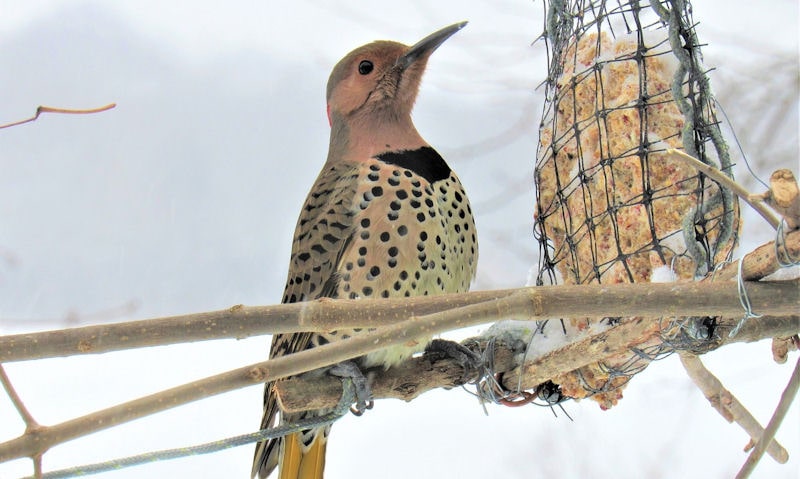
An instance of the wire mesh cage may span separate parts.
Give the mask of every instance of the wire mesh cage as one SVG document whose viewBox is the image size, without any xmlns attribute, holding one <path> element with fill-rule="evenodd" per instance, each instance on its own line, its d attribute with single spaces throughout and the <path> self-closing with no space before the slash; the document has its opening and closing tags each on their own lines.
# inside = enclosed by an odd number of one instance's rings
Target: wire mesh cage
<svg viewBox="0 0 800 479">
<path fill-rule="evenodd" d="M 669 148 L 680 149 L 732 176 L 731 160 L 716 119 L 712 94 L 694 26 L 691 6 L 687 0 L 642 1 L 582 0 L 550 0 L 546 5 L 547 13 L 545 33 L 549 67 L 535 173 L 537 188 L 535 234 L 541 248 L 537 284 L 621 283 L 694 280 L 714 271 L 717 264 L 729 260 L 737 243 L 740 222 L 738 202 L 731 192 L 666 153 Z M 577 398 L 591 396 L 606 408 L 612 406 L 621 396 L 621 386 L 656 357 L 674 349 L 675 344 L 663 340 L 664 321 L 653 318 L 652 334 L 644 338 L 641 344 L 617 358 L 553 379 L 565 396 Z M 608 318 L 594 324 L 587 320 L 551 320 L 540 329 L 557 328 L 567 335 L 577 335 L 587 328 L 612 325 L 625 318 Z M 703 338 L 712 328 L 698 319 L 689 333 L 679 327 L 682 335 Z"/>
</svg>

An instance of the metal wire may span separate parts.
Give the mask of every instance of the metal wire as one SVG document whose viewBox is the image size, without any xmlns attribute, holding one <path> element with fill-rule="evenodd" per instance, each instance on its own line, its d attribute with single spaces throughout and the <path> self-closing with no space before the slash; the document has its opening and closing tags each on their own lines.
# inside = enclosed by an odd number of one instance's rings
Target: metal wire
<svg viewBox="0 0 800 479">
<path fill-rule="evenodd" d="M 786 235 L 787 235 L 785 218 L 782 218 L 776 231 L 775 247 L 776 261 L 781 267 L 786 268 L 800 265 L 800 258 L 793 258 L 786 244 Z"/>
<path fill-rule="evenodd" d="M 316 417 L 309 417 L 293 423 L 283 424 L 251 433 L 193 446 L 155 451 L 108 461 L 62 469 L 42 474 L 42 479 L 51 479 L 83 476 L 116 470 L 138 465 L 190 456 L 206 454 L 265 440 L 280 437 L 307 429 L 322 427 L 332 423 L 339 419 L 349 412 L 350 406 L 355 400 L 355 389 L 351 379 L 342 377 L 343 393 L 338 405 L 330 413 Z M 34 479 L 33 475 L 23 479 Z"/>
<path fill-rule="evenodd" d="M 740 302 L 744 310 L 744 316 L 739 320 L 737 324 L 729 333 L 729 337 L 735 337 L 748 319 L 761 317 L 761 315 L 754 313 L 745 287 L 742 272 L 742 266 L 743 262 L 741 259 L 738 264 L 737 275 L 737 286 Z"/>
</svg>

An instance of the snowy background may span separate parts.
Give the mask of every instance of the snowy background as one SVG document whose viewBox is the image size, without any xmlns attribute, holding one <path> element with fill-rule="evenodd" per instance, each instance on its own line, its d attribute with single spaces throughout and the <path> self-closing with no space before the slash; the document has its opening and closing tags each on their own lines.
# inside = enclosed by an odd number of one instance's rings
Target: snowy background
<svg viewBox="0 0 800 479">
<path fill-rule="evenodd" d="M 262 305 L 280 301 L 296 214 L 326 155 L 328 139 L 324 92 L 330 68 L 350 49 L 378 38 L 412 43 L 438 28 L 464 19 L 471 22 L 433 55 L 414 114 L 418 129 L 458 172 L 469 193 L 476 215 L 481 253 L 476 289 L 523 286 L 537 251 L 531 232 L 536 135 L 546 68 L 544 43 L 530 44 L 543 29 L 543 4 L 524 0 L 413 2 L 326 2 L 232 2 L 0 0 L 0 124 L 30 117 L 38 105 L 86 108 L 117 102 L 115 110 L 90 116 L 45 115 L 36 122 L 0 132 L 0 334 L 222 309 L 235 304 Z M 546 409 L 490 407 L 487 417 L 474 398 L 460 390 L 431 392 L 409 404 L 386 400 L 362 418 L 347 417 L 335 425 L 328 451 L 327 478 L 550 477 L 732 477 L 745 459 L 746 434 L 716 414 L 683 372 L 676 357 L 668 357 L 631 382 L 620 405 L 604 413 L 591 401 L 565 404 L 574 421 Z M 778 166 L 797 170 L 798 2 L 779 0 L 756 5 L 746 0 L 696 0 L 694 12 L 708 65 L 717 67 L 710 77 L 759 175 L 765 178 Z M 52 424 L 152 392 L 265 359 L 268 337 L 222 341 L 6 365 L 7 372 L 38 422 Z M 250 387 L 146 418 L 57 447 L 45 455 L 45 470 L 214 440 L 256 430 L 261 416 L 261 387 Z M 703 357 L 710 369 L 766 424 L 792 369 L 772 363 L 768 342 L 730 347 Z M 251 445 L 207 456 L 137 467 L 97 477 L 250 477 Z M 763 459 L 754 477 L 791 479 L 800 476 L 800 409 L 796 403 L 778 437 L 793 455 L 787 466 Z M 6 396 L 0 392 L 0 442 L 18 436 L 25 428 Z M 743 250 L 770 239 L 769 227 L 750 214 L 743 233 Z M 16 478 L 32 472 L 29 459 L 0 464 L 0 478 Z M 760 190 L 742 171 L 739 175 L 751 189 Z"/>
</svg>

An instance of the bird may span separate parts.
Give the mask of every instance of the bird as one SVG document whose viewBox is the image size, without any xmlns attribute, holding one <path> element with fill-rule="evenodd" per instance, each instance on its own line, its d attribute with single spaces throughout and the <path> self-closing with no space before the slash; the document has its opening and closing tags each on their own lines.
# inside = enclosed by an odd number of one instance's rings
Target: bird
<svg viewBox="0 0 800 479">
<path fill-rule="evenodd" d="M 460 179 L 439 154 L 422 138 L 410 117 L 430 54 L 468 23 L 462 22 L 437 30 L 411 47 L 394 41 L 377 40 L 351 51 L 335 65 L 327 83 L 327 114 L 331 130 L 328 156 L 301 209 L 294 235 L 283 304 L 326 298 L 348 299 L 401 297 L 467 292 L 476 273 L 478 249 L 473 213 Z M 330 429 L 328 425 L 257 443 L 251 476 L 265 479 L 278 466 L 281 479 L 323 478 L 326 445 Z M 274 335 L 271 346 L 271 359 L 350 337 L 360 330 L 340 330 L 326 333 L 298 333 Z M 392 367 L 425 348 L 431 338 L 422 338 L 400 346 L 379 350 L 357 360 L 358 368 Z M 262 429 L 327 412 L 281 413 L 271 383 L 265 384 Z"/>
</svg>

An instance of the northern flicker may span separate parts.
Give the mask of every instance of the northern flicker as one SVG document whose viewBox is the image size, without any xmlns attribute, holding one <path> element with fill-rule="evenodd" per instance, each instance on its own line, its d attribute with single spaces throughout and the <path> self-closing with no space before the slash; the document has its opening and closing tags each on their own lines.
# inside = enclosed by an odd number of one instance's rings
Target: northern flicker
<svg viewBox="0 0 800 479">
<path fill-rule="evenodd" d="M 283 303 L 313 300 L 323 297 L 348 299 L 402 297 L 467 291 L 476 271 L 477 243 L 472 211 L 460 180 L 443 159 L 419 134 L 411 120 L 411 112 L 429 56 L 436 48 L 465 25 L 466 21 L 441 29 L 410 47 L 393 41 L 377 41 L 355 49 L 336 64 L 327 84 L 327 109 L 331 131 L 328 158 L 307 197 L 296 227 Z M 279 465 L 281 479 L 320 478 L 323 473 L 327 438 L 330 427 L 309 430 L 257 444 L 252 473 L 264 479 Z M 274 336 L 269 357 L 281 356 L 358 334 L 353 329 L 323 333 L 302 333 Z M 359 367 L 392 367 L 425 347 L 428 337 L 413 345 L 384 349 L 357 360 Z M 273 426 L 279 410 L 271 384 L 266 384 L 262 428 Z M 325 411 L 282 416 L 283 423 Z"/>
</svg>

